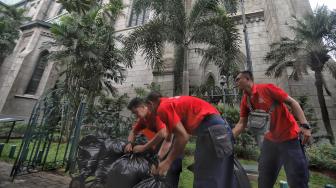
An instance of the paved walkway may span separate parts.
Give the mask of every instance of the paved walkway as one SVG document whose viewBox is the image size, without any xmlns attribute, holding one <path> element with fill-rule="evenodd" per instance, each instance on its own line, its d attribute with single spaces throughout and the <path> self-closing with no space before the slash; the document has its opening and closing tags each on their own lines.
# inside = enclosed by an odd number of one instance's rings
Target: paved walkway
<svg viewBox="0 0 336 188">
<path fill-rule="evenodd" d="M 12 168 L 12 165 L 8 163 L 2 162 L 0 160 L 0 188 L 68 188 L 70 183 L 71 179 L 70 177 L 64 176 L 59 175 L 48 172 L 41 172 L 18 176 L 15 179 L 13 183 L 11 180 L 12 179 L 9 175 Z"/>
</svg>

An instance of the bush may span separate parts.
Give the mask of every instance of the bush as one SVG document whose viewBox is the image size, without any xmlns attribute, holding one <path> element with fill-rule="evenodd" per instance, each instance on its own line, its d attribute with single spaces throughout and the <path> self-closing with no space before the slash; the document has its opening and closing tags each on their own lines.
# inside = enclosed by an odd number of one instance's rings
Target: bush
<svg viewBox="0 0 336 188">
<path fill-rule="evenodd" d="M 220 103 L 216 105 L 215 106 L 220 113 L 222 117 L 224 117 L 230 125 L 232 128 L 239 120 L 240 116 L 239 112 L 239 108 L 234 106 L 226 105 L 222 103 Z"/>
<path fill-rule="evenodd" d="M 14 137 L 23 136 L 23 135 L 25 132 L 27 125 L 27 124 L 21 122 L 17 122 L 12 132 L 11 137 Z M 8 123 L 6 123 L 0 124 L 0 136 L 4 136 L 6 137 L 10 131 L 12 124 L 12 122 Z"/>
<path fill-rule="evenodd" d="M 243 132 L 243 133 L 239 135 L 236 139 L 235 148 L 234 146 L 235 151 L 234 151 L 236 156 L 240 158 L 255 160 L 257 160 L 259 156 L 260 152 L 259 148 L 258 148 L 256 143 L 252 135 L 248 132 Z"/>
<path fill-rule="evenodd" d="M 329 144 L 321 144 L 317 145 L 313 145 L 307 148 L 307 155 L 309 160 L 309 164 L 310 168 L 321 170 L 327 170 L 336 171 L 336 147 Z"/>
<path fill-rule="evenodd" d="M 235 143 L 234 151 L 236 156 L 240 158 L 256 160 L 258 159 L 260 153 L 259 149 L 256 144 L 255 140 L 251 134 L 251 133 L 247 131 L 248 132 L 244 132 L 236 138 Z M 231 106 L 222 104 L 219 104 L 215 106 L 221 114 L 227 121 L 230 125 L 233 128 L 235 124 L 239 121 L 240 116 L 238 107 Z"/>
<path fill-rule="evenodd" d="M 306 96 L 299 96 L 301 97 L 297 97 L 296 99 L 299 103 L 304 112 L 306 118 L 312 128 L 311 131 L 314 144 L 315 143 L 319 142 L 320 140 L 328 137 L 326 134 L 322 135 L 315 134 L 318 133 L 319 129 L 317 122 L 316 114 L 313 107 L 312 106 L 309 101 L 309 98 Z"/>
</svg>

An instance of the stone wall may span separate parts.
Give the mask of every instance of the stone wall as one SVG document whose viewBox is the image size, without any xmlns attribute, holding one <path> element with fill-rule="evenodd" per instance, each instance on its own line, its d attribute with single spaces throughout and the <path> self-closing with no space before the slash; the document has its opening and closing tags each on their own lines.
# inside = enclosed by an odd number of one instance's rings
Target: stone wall
<svg viewBox="0 0 336 188">
<path fill-rule="evenodd" d="M 51 17 L 55 17 L 60 9 L 60 5 L 51 0 L 37 0 L 33 1 L 30 1 L 19 3 L 18 7 L 27 9 L 26 15 L 32 19 L 21 27 L 22 33 L 12 54 L 4 62 L 0 69 L 1 73 L 0 78 L 0 113 L 5 114 L 21 116 L 29 116 L 36 101 L 46 90 L 53 86 L 58 76 L 54 62 L 48 62 L 43 73 L 42 77 L 36 92 L 34 95 L 25 94 L 26 89 L 31 78 L 37 62 L 42 51 L 46 50 L 50 51 L 55 49 L 48 49 L 42 44 L 53 39 L 49 29 L 51 25 L 43 21 L 41 21 Z"/>
</svg>

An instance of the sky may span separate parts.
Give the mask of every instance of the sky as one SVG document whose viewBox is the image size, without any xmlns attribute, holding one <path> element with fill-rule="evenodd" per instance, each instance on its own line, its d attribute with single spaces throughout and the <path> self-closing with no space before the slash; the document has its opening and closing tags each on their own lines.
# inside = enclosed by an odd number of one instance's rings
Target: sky
<svg viewBox="0 0 336 188">
<path fill-rule="evenodd" d="M 312 9 L 315 9 L 317 4 L 320 6 L 324 4 L 325 5 L 331 10 L 334 9 L 336 9 L 336 0 L 309 0 L 309 1 L 311 5 Z"/>
<path fill-rule="evenodd" d="M 21 1 L 23 0 L 0 0 L 1 1 L 7 4 L 11 5 Z"/>
</svg>

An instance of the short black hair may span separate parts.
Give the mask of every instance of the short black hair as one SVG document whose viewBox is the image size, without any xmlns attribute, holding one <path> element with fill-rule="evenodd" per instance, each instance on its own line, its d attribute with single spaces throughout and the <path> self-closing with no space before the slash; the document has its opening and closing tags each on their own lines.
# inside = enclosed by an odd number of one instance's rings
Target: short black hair
<svg viewBox="0 0 336 188">
<path fill-rule="evenodd" d="M 160 99 L 162 96 L 160 92 L 156 91 L 153 91 L 148 94 L 146 99 L 147 101 L 156 102 L 160 101 Z"/>
<path fill-rule="evenodd" d="M 136 108 L 142 105 L 146 105 L 146 104 L 145 100 L 139 97 L 136 97 L 132 99 L 129 103 L 127 107 L 128 110 L 133 110 L 131 109 Z"/>
<path fill-rule="evenodd" d="M 246 78 L 251 80 L 254 81 L 254 77 L 252 72 L 247 70 L 244 71 L 239 72 L 239 74 L 241 74 Z"/>
</svg>

